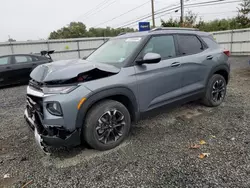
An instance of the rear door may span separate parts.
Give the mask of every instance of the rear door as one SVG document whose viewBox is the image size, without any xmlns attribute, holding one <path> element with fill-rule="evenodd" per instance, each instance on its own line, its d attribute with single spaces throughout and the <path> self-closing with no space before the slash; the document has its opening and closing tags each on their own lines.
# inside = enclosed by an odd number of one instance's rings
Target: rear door
<svg viewBox="0 0 250 188">
<path fill-rule="evenodd" d="M 182 70 L 182 85 L 183 93 L 184 95 L 191 94 L 194 92 L 198 92 L 198 93 L 204 90 L 206 84 L 205 80 L 207 73 L 208 75 L 210 57 L 207 57 L 208 55 L 206 51 L 207 47 L 206 46 L 198 36 L 190 34 L 180 34 L 176 35 L 178 43 L 178 48 L 180 57 L 179 61 L 181 62 Z"/>
<path fill-rule="evenodd" d="M 145 54 L 151 52 L 160 54 L 162 58 L 160 62 L 155 64 L 151 64 L 135 65 L 136 76 L 137 80 L 138 88 L 138 98 L 140 106 L 140 111 L 144 112 L 163 105 L 167 103 L 176 98 L 182 94 L 181 89 L 181 80 L 182 72 L 180 64 L 178 59 L 176 55 L 175 41 L 173 35 L 162 35 L 158 36 L 152 36 L 142 51 L 138 58 L 142 58 Z"/>
<path fill-rule="evenodd" d="M 9 84 L 10 80 L 11 73 L 12 69 L 10 61 L 12 59 L 8 56 L 3 56 L 5 57 L 0 57 L 0 85 L 5 85 Z"/>
<path fill-rule="evenodd" d="M 33 55 L 32 57 L 31 55 L 32 61 L 33 70 L 36 66 L 43 64 L 51 62 L 50 61 L 47 57 L 43 56 L 37 56 Z"/>
<path fill-rule="evenodd" d="M 24 81 L 28 81 L 30 73 L 34 66 L 34 64 L 32 60 L 32 57 L 28 55 L 16 55 L 12 58 L 14 58 L 14 68 L 15 79 L 22 82 Z"/>
</svg>

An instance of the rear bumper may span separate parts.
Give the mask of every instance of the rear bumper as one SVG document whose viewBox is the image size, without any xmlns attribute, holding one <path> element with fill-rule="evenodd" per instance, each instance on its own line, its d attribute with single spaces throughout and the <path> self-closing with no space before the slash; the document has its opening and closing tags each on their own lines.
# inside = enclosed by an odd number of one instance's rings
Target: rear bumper
<svg viewBox="0 0 250 188">
<path fill-rule="evenodd" d="M 41 149 L 46 150 L 46 147 L 73 147 L 79 145 L 80 145 L 81 141 L 80 136 L 80 130 L 76 130 L 72 132 L 67 134 L 64 138 L 60 138 L 58 135 L 54 135 L 44 134 L 41 132 L 39 132 L 40 128 L 39 127 L 36 123 L 35 116 L 29 117 L 27 110 L 26 108 L 24 115 L 24 119 L 25 118 L 29 126 L 35 133 L 35 137 L 36 141 Z M 44 132 L 46 132 L 45 130 Z"/>
</svg>

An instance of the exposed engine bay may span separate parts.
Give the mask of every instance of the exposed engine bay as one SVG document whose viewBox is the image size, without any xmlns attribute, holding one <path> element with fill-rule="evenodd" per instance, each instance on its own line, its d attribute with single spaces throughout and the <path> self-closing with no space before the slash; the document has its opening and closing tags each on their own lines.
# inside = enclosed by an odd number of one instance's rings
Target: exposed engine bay
<svg viewBox="0 0 250 188">
<path fill-rule="evenodd" d="M 63 80 L 49 81 L 44 83 L 44 85 L 55 85 L 68 84 L 77 83 L 86 82 L 99 79 L 106 77 L 112 76 L 113 75 L 117 73 L 114 73 L 108 72 L 101 70 L 100 70 L 96 68 L 96 69 L 91 70 L 87 72 L 81 73 L 75 77 L 70 79 Z"/>
<path fill-rule="evenodd" d="M 54 62 L 52 63 L 44 64 L 35 68 L 30 75 L 31 79 L 34 81 L 44 85 L 52 85 L 69 84 L 94 80 L 106 77 L 111 76 L 118 73 L 121 69 L 112 65 L 101 63 L 95 63 L 84 60 L 78 59 L 80 60 L 66 60 Z"/>
</svg>

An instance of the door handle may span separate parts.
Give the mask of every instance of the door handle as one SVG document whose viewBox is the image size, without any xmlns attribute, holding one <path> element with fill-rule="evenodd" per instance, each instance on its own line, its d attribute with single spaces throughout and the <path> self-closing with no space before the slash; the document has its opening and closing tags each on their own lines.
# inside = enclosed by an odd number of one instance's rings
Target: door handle
<svg viewBox="0 0 250 188">
<path fill-rule="evenodd" d="M 214 59 L 213 58 L 213 56 L 211 55 L 209 55 L 205 58 L 208 60 Z"/>
<path fill-rule="evenodd" d="M 171 64 L 171 67 L 177 67 L 181 65 L 181 63 L 179 62 L 175 62 Z"/>
<path fill-rule="evenodd" d="M 6 67 L 6 69 L 11 69 L 11 67 Z"/>
</svg>

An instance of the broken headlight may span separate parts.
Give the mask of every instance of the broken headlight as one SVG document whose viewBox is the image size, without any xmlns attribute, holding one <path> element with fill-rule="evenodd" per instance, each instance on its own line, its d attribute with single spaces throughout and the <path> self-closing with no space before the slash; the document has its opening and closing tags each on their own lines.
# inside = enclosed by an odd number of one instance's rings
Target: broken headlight
<svg viewBox="0 0 250 188">
<path fill-rule="evenodd" d="M 45 87 L 43 88 L 43 92 L 46 94 L 66 94 L 72 91 L 78 87 L 77 85 L 72 85 L 74 86 L 70 85 L 72 86 L 55 87 Z"/>
<path fill-rule="evenodd" d="M 62 115 L 62 110 L 60 104 L 57 102 L 48 102 L 46 106 L 46 107 L 50 114 L 57 116 L 62 116 L 63 114 Z"/>
</svg>

